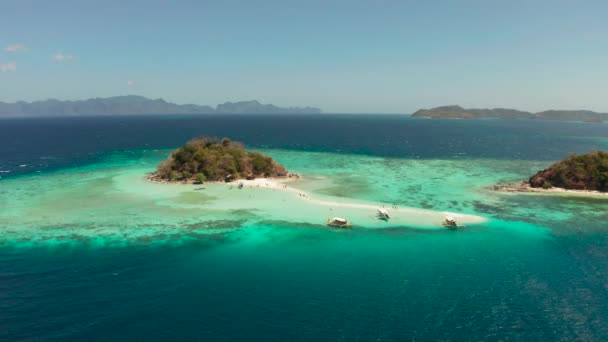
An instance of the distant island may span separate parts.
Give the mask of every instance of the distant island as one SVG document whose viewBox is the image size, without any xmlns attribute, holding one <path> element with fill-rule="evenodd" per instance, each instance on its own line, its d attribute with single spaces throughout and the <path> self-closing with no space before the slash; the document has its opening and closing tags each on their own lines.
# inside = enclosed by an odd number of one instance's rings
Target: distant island
<svg viewBox="0 0 608 342">
<path fill-rule="evenodd" d="M 233 141 L 227 138 L 220 139 L 208 137 L 199 137 L 190 141 L 184 146 L 171 153 L 168 159 L 160 163 L 157 169 L 149 179 L 156 181 L 202 183 L 206 181 L 232 181 L 240 179 L 253 179 L 263 177 L 283 177 L 288 176 L 286 169 L 270 157 L 260 153 L 247 151 L 241 143 Z"/>
<path fill-rule="evenodd" d="M 73 101 L 63 101 L 52 99 L 42 101 L 6 103 L 0 101 L 0 118 L 19 117 L 49 117 L 82 116 L 134 115 L 155 114 L 210 114 L 214 113 L 245 114 L 280 114 L 321 113 L 320 108 L 308 107 L 280 107 L 270 104 L 262 104 L 255 100 L 250 101 L 228 102 L 213 107 L 204 105 L 186 104 L 180 105 L 168 102 L 162 99 L 150 99 L 142 96 L 129 95 Z"/>
<path fill-rule="evenodd" d="M 419 118 L 467 119 L 493 118 L 502 119 L 529 119 L 550 120 L 573 121 L 598 122 L 608 121 L 608 113 L 600 113 L 584 110 L 551 110 L 535 113 L 505 108 L 483 109 L 464 109 L 463 107 L 454 105 L 444 106 L 429 109 L 421 109 L 412 114 L 412 117 Z"/>
</svg>

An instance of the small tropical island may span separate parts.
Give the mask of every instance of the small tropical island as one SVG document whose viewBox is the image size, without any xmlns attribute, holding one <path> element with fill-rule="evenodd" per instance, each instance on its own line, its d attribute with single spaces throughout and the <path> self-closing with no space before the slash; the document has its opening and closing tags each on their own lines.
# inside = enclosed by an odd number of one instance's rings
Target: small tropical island
<svg viewBox="0 0 608 342">
<path fill-rule="evenodd" d="M 207 181 L 218 182 L 228 182 L 243 179 L 252 180 L 256 178 L 285 177 L 289 175 L 286 169 L 272 158 L 256 151 L 250 152 L 245 149 L 243 144 L 226 138 L 220 139 L 212 137 L 199 137 L 189 141 L 187 144 L 171 153 L 168 159 L 160 163 L 150 179 L 154 181 L 192 183 L 200 184 Z"/>
<path fill-rule="evenodd" d="M 533 175 L 525 182 L 515 185 L 498 185 L 493 188 L 496 190 L 515 192 L 566 192 L 584 194 L 597 194 L 608 195 L 608 152 L 600 151 L 594 151 L 589 153 L 580 155 L 573 154 L 564 159 Z"/>
<path fill-rule="evenodd" d="M 537 173 L 529 178 L 530 187 L 548 189 L 554 187 L 573 190 L 588 190 L 593 191 L 608 192 L 608 152 L 596 151 L 590 153 L 579 155 L 574 154 L 552 165 L 548 168 Z"/>
<path fill-rule="evenodd" d="M 172 191 L 184 193 L 205 190 L 199 193 L 202 201 L 205 197 L 214 199 L 205 203 L 204 209 L 229 210 L 253 210 L 257 212 L 263 212 L 266 219 L 273 217 L 282 220 L 286 217 L 297 222 L 306 222 L 314 224 L 323 222 L 328 226 L 341 229 L 351 227 L 353 221 L 358 225 L 376 228 L 387 227 L 387 224 L 410 225 L 427 228 L 455 228 L 463 225 L 485 222 L 485 218 L 473 215 L 393 205 L 389 208 L 386 203 L 374 202 L 309 192 L 304 188 L 299 187 L 301 178 L 299 174 L 289 172 L 271 157 L 256 151 L 247 151 L 242 143 L 225 138 L 221 139 L 203 136 L 191 140 L 170 154 L 147 179 L 156 186 L 171 187 Z M 204 187 L 200 186 L 192 187 L 187 185 L 207 183 Z M 276 208 L 289 208 L 283 211 Z"/>
</svg>

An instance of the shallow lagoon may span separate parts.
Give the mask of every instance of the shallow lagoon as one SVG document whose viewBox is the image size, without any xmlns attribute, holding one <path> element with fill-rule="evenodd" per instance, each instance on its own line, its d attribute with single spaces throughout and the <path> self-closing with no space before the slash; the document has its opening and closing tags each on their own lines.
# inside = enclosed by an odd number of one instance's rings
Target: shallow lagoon
<svg viewBox="0 0 608 342">
<path fill-rule="evenodd" d="M 534 168 L 540 163 L 528 161 L 512 162 L 490 160 L 417 160 L 348 155 L 332 153 L 264 150 L 292 171 L 303 175 L 303 179 L 287 184 L 293 192 L 261 187 L 240 189 L 222 184 L 189 185 L 181 184 L 160 184 L 147 181 L 146 176 L 170 151 L 139 151 L 115 152 L 101 162 L 84 167 L 4 180 L 2 191 L 3 241 L 95 238 L 102 237 L 123 240 L 214 233 L 247 225 L 264 223 L 322 228 L 327 217 L 334 216 L 349 217 L 359 229 L 384 228 L 441 229 L 442 211 L 469 214 L 461 219 L 466 224 L 477 224 L 489 219 L 501 219 L 500 215 L 485 212 L 485 207 L 498 204 L 505 196 L 486 189 L 496 182 L 520 177 L 520 173 Z M 387 207 L 394 217 L 388 222 L 375 219 L 375 207 Z M 300 191 L 308 197 L 299 197 Z"/>
</svg>

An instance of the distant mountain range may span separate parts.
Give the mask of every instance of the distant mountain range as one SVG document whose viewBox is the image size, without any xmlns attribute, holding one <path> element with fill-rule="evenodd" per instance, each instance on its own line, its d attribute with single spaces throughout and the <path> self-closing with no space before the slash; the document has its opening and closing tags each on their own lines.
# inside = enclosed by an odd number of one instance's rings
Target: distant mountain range
<svg viewBox="0 0 608 342">
<path fill-rule="evenodd" d="M 501 108 L 487 109 L 468 109 L 455 105 L 443 106 L 430 109 L 421 109 L 412 114 L 412 117 L 423 118 L 439 118 L 462 119 L 494 118 L 507 119 L 534 119 L 551 120 L 574 121 L 599 122 L 608 121 L 608 113 L 600 113 L 584 110 L 551 110 L 535 113 L 510 109 Z"/>
<path fill-rule="evenodd" d="M 63 101 L 52 99 L 42 101 L 6 103 L 0 101 L 0 117 L 51 117 L 74 116 L 121 115 L 166 114 L 197 114 L 220 113 L 240 114 L 240 113 L 263 114 L 321 113 L 320 109 L 312 107 L 280 107 L 270 104 L 262 104 L 254 100 L 250 101 L 228 102 L 218 105 L 214 108 L 210 106 L 189 104 L 180 105 L 168 102 L 162 99 L 150 99 L 141 96 L 129 95 L 104 98 L 97 98 L 74 101 Z"/>
</svg>

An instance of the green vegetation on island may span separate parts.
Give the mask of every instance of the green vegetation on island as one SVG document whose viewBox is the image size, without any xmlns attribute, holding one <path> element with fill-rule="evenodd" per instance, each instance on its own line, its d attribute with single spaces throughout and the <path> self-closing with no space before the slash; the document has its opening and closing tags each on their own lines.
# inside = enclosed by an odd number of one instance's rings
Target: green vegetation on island
<svg viewBox="0 0 608 342">
<path fill-rule="evenodd" d="M 591 190 L 595 191 L 608 192 L 608 152 L 595 151 L 590 153 L 582 155 L 578 155 L 574 154 L 552 165 L 548 168 L 533 175 L 529 180 L 530 187 L 548 189 L 554 187 L 575 190 Z"/>
<path fill-rule="evenodd" d="M 599 122 L 608 121 L 608 114 L 584 110 L 551 110 L 535 113 L 504 108 L 482 109 L 466 109 L 460 106 L 454 105 L 449 106 L 444 106 L 428 109 L 421 109 L 412 114 L 412 117 L 421 118 L 465 119 L 493 118 L 498 119 L 527 119 L 550 120 L 573 121 Z"/>
<path fill-rule="evenodd" d="M 248 152 L 241 143 L 225 138 L 221 139 L 208 137 L 199 137 L 190 141 L 184 146 L 172 152 L 168 159 L 160 163 L 156 171 L 150 179 L 161 181 L 188 182 L 201 183 L 205 181 L 231 181 L 241 179 L 251 179 L 263 177 L 277 177 L 288 176 L 285 168 L 270 157 L 256 151 Z"/>
</svg>

